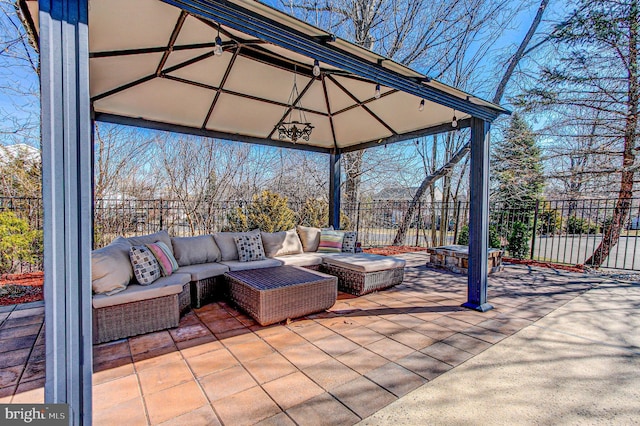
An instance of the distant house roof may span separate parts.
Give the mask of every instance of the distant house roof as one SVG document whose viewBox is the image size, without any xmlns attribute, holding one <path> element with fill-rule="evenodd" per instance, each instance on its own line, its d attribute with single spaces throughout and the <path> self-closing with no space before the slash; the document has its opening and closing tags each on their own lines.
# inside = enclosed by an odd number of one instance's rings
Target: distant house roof
<svg viewBox="0 0 640 426">
<path fill-rule="evenodd" d="M 26 144 L 17 144 L 13 145 L 0 145 L 0 163 L 6 163 L 13 160 L 17 158 L 21 158 L 27 162 L 31 162 L 35 163 L 40 161 L 40 152 L 38 149 Z"/>
<path fill-rule="evenodd" d="M 373 200 L 384 200 L 405 201 L 409 201 L 413 199 L 413 197 L 418 189 L 418 187 L 412 187 L 408 188 L 402 187 L 388 187 L 390 188 L 385 188 L 373 196 Z M 440 189 L 436 187 L 434 192 L 434 199 L 438 201 L 442 200 L 442 193 Z M 426 191 L 422 199 L 430 199 L 430 192 Z"/>
</svg>

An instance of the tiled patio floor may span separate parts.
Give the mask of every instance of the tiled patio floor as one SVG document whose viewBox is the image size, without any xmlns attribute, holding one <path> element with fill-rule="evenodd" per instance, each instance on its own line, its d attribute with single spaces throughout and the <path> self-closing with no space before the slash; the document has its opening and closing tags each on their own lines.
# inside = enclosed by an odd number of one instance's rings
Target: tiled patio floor
<svg viewBox="0 0 640 426">
<path fill-rule="evenodd" d="M 509 265 L 503 273 L 490 277 L 490 302 L 497 308 L 484 314 L 459 308 L 466 299 L 466 277 L 424 268 L 425 254 L 409 254 L 404 283 L 395 288 L 361 297 L 340 294 L 338 302 L 328 311 L 284 324 L 262 327 L 247 316 L 223 302 L 214 303 L 185 315 L 178 328 L 94 346 L 94 423 L 98 425 L 121 424 L 125 418 L 127 425 L 168 424 L 183 425 L 302 424 L 353 424 L 523 328 L 590 288 L 596 280 L 550 270 Z M 28 307 L 0 312 L 0 402 L 41 402 L 43 398 L 44 350 L 42 331 L 43 307 Z"/>
</svg>

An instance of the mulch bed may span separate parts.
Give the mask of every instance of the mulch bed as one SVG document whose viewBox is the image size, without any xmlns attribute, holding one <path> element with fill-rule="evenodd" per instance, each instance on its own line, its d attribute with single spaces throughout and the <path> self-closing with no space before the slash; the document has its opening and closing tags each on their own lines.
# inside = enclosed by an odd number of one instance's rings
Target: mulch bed
<svg viewBox="0 0 640 426">
<path fill-rule="evenodd" d="M 0 306 L 33 302 L 43 300 L 43 272 L 33 272 L 35 273 L 17 274 L 10 274 L 0 275 Z"/>
<path fill-rule="evenodd" d="M 542 262 L 533 260 L 525 259 L 519 259 L 503 257 L 503 262 L 506 262 L 514 264 L 520 264 L 532 266 L 543 267 L 574 272 L 583 273 L 587 271 L 584 265 L 579 264 L 577 265 L 566 265 L 547 262 Z"/>
</svg>

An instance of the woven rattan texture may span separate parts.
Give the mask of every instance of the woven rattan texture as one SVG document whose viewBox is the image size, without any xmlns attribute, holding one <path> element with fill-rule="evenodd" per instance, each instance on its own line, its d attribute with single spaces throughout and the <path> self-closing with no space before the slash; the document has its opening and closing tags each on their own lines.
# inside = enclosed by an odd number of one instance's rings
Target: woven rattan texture
<svg viewBox="0 0 640 426">
<path fill-rule="evenodd" d="M 192 307 L 199 308 L 213 301 L 220 299 L 224 295 L 225 279 L 221 276 L 216 276 L 192 282 L 191 293 L 192 291 Z"/>
<path fill-rule="evenodd" d="M 191 310 L 191 283 L 186 283 L 183 287 L 182 291 L 179 295 L 179 308 L 180 316 L 184 315 Z"/>
<path fill-rule="evenodd" d="M 95 309 L 93 309 L 93 343 L 100 343 L 178 326 L 180 315 L 178 301 L 179 295 L 176 294 L 157 298 Z"/>
<path fill-rule="evenodd" d="M 245 283 L 256 289 L 263 290 L 275 289 L 286 286 L 309 282 L 324 280 L 324 277 L 302 269 L 290 266 L 281 266 L 277 267 L 266 268 L 236 271 L 227 272 L 228 276 Z"/>
<path fill-rule="evenodd" d="M 324 264 L 323 271 L 331 275 L 338 277 L 338 290 L 356 295 L 361 295 L 393 286 L 402 282 L 404 277 L 404 268 L 396 268 L 382 271 L 370 272 L 362 272 L 340 267 L 334 265 Z"/>
<path fill-rule="evenodd" d="M 295 318 L 331 308 L 337 299 L 337 278 L 329 276 L 323 276 L 299 270 L 291 271 L 292 267 L 277 267 L 272 271 L 268 271 L 268 276 L 274 280 L 269 284 L 264 275 L 259 281 L 264 289 L 254 287 L 250 282 L 244 281 L 243 276 L 255 278 L 254 274 L 245 274 L 227 273 L 231 300 L 250 315 L 261 325 L 268 325 L 291 318 Z M 300 281 L 304 275 L 311 281 L 307 282 Z M 265 269 L 255 271 L 265 271 Z M 305 274 L 296 273 L 301 272 Z"/>
</svg>

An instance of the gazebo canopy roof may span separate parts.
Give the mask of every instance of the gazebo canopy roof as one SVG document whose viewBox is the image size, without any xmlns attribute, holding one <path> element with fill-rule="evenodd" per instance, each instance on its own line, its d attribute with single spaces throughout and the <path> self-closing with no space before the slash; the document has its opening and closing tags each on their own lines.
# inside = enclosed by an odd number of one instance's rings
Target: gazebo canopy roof
<svg viewBox="0 0 640 426">
<path fill-rule="evenodd" d="M 467 126 L 472 115 L 490 122 L 506 109 L 436 81 L 393 61 L 341 39 L 257 1 L 249 0 L 206 1 L 154 0 L 91 0 L 89 9 L 90 95 L 96 120 L 195 134 L 233 140 L 324 152 L 349 151 L 450 130 L 452 118 L 456 115 L 462 127 Z M 308 141 L 300 139 L 295 143 L 279 137 L 278 127 L 284 121 L 299 120 L 299 111 L 291 111 L 290 97 L 295 73 L 300 96 L 297 104 L 314 128 Z M 25 19 L 34 34 L 38 31 L 38 1 L 20 0 Z M 224 51 L 221 56 L 215 54 L 216 38 L 219 34 Z M 317 59 L 321 69 L 321 76 L 313 76 L 313 65 Z M 421 112 L 418 107 L 424 98 L 426 104 Z M 378 83 L 381 89 L 379 99 L 375 94 Z"/>
</svg>

